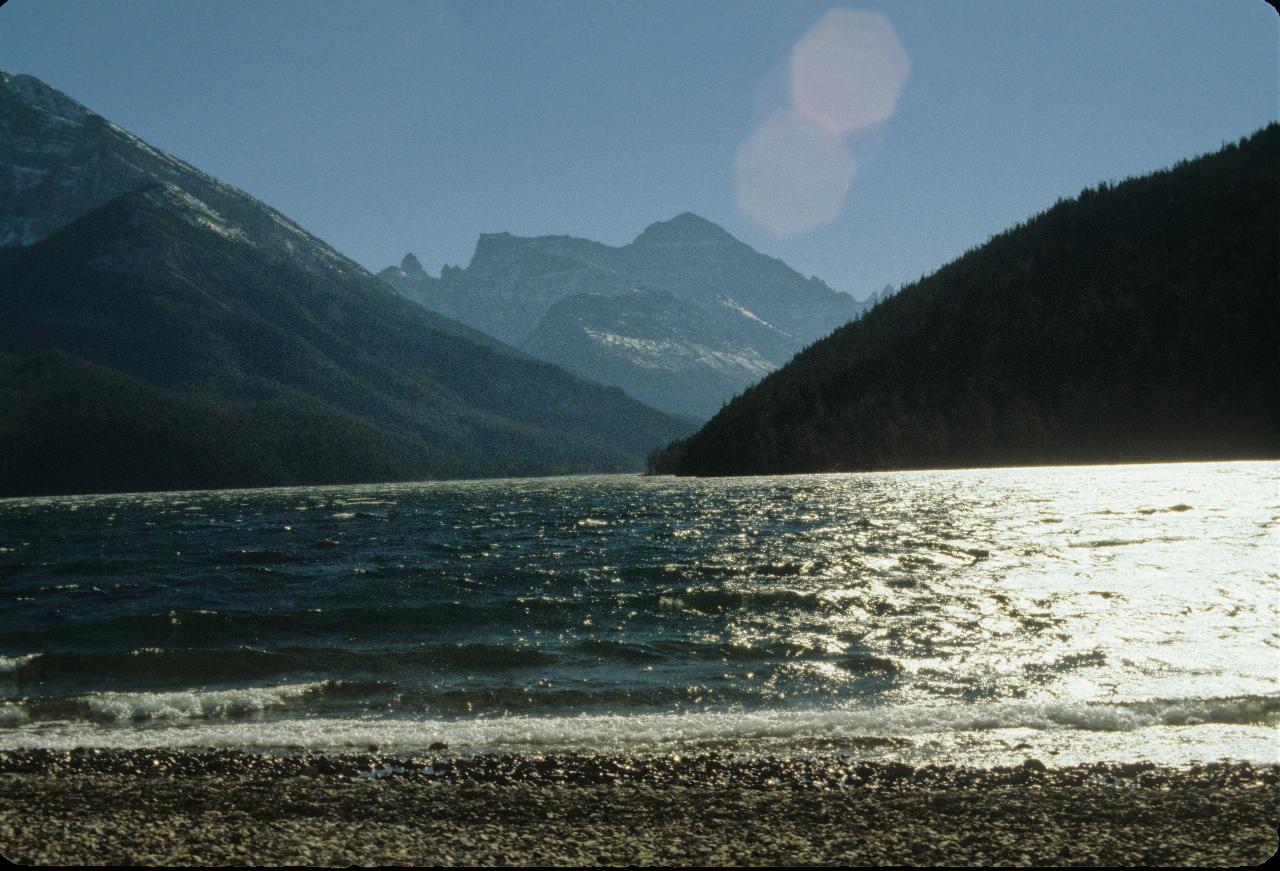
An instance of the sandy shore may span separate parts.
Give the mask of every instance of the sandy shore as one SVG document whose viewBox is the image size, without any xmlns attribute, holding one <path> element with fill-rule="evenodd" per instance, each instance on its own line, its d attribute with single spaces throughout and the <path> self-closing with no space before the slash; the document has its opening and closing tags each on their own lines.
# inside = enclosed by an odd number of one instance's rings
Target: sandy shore
<svg viewBox="0 0 1280 871">
<path fill-rule="evenodd" d="M 1276 854 L 1280 809 L 1280 768 L 1223 764 L 1176 771 L 1144 765 L 1095 765 L 1047 770 L 1033 760 L 1022 767 L 991 770 L 864 763 L 841 757 L 736 760 L 711 754 L 688 757 L 506 756 L 392 759 L 375 755 L 279 756 L 233 752 L 0 752 L 0 854 L 22 864 L 328 865 L 435 864 L 840 864 L 1255 865 Z"/>
</svg>

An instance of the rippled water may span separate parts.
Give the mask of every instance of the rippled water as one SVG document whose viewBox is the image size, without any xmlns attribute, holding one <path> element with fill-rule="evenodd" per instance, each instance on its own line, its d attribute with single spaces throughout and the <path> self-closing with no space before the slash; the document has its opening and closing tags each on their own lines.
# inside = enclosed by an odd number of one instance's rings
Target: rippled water
<svg viewBox="0 0 1280 871">
<path fill-rule="evenodd" d="M 455 750 L 586 748 L 656 750 L 694 746 L 773 752 L 838 749 L 870 755 L 996 763 L 1035 754 L 1060 761 L 1113 758 L 1182 762 L 1226 757 L 1280 760 L 1280 467 L 1276 462 L 984 470 L 693 480 L 623 476 L 0 500 L 0 746 L 366 746 L 413 750 L 444 740 Z"/>
</svg>

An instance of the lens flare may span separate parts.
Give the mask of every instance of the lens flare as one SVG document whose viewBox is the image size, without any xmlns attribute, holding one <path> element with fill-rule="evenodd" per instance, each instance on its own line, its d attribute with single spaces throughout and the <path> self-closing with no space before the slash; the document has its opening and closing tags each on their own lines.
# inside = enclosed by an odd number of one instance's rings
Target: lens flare
<svg viewBox="0 0 1280 871">
<path fill-rule="evenodd" d="M 794 45 L 789 61 L 791 107 L 768 116 L 737 149 L 735 171 L 739 208 L 761 225 L 779 235 L 794 235 L 833 220 L 842 212 L 857 166 L 845 137 L 886 121 L 893 113 L 910 71 L 909 57 L 886 18 L 880 14 L 838 8 L 829 12 Z"/>
<path fill-rule="evenodd" d="M 795 110 L 836 134 L 851 133 L 887 120 L 893 113 L 910 69 L 909 59 L 889 22 L 879 14 L 837 8 L 824 16 L 794 47 L 791 58 L 791 93 Z"/>
<path fill-rule="evenodd" d="M 779 235 L 791 235 L 832 220 L 839 215 L 856 170 L 853 155 L 841 137 L 830 135 L 823 127 L 791 110 L 775 114 L 760 125 L 737 149 L 735 171 L 739 207 L 758 222 Z"/>
</svg>

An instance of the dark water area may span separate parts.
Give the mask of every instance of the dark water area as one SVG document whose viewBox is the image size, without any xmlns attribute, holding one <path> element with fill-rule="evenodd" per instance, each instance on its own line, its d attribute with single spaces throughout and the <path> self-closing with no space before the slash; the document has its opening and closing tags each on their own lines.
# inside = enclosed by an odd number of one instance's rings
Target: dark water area
<svg viewBox="0 0 1280 871">
<path fill-rule="evenodd" d="M 410 749 L 441 741 L 465 750 L 729 746 L 743 751 L 849 747 L 910 756 L 986 759 L 1038 741 L 1073 759 L 1140 755 L 1173 762 L 1227 756 L 1275 761 L 1280 713 L 1277 617 L 1277 465 L 1271 462 L 814 476 L 706 481 L 621 476 L 0 500 L 0 747 L 124 746 L 349 747 L 370 743 Z"/>
</svg>

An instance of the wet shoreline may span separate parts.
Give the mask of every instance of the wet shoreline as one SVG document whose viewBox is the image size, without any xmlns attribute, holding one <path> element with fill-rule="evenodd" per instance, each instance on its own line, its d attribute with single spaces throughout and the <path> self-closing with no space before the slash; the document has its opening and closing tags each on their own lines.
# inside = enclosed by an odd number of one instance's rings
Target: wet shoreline
<svg viewBox="0 0 1280 871">
<path fill-rule="evenodd" d="M 14 862 L 44 864 L 463 864 L 1097 864 L 1254 865 L 1275 854 L 1280 813 L 1280 767 L 1224 762 L 1173 770 L 1144 763 L 1100 763 L 1053 768 L 1031 759 L 1019 766 L 988 769 L 865 761 L 849 756 L 737 757 L 708 753 L 685 755 L 503 754 L 458 757 L 444 750 L 407 758 L 375 753 L 350 754 L 76 750 L 0 752 L 0 853 Z"/>
</svg>

